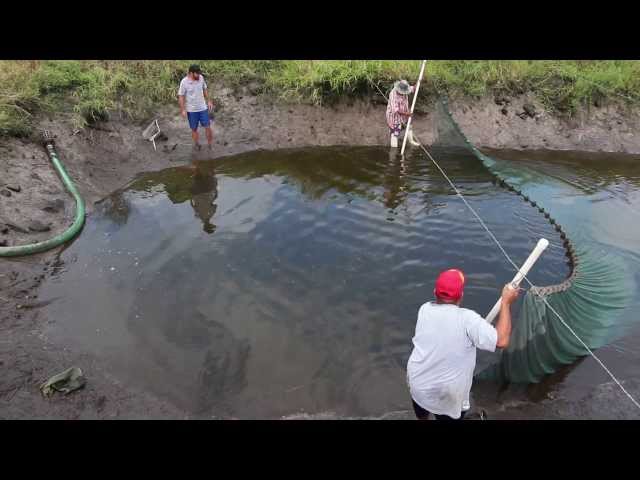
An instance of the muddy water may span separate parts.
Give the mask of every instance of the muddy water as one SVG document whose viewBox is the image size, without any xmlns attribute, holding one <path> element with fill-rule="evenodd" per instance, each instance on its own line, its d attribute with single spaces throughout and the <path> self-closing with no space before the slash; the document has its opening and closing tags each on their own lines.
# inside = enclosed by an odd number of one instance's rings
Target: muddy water
<svg viewBox="0 0 640 480">
<path fill-rule="evenodd" d="M 46 309 L 51 320 L 46 336 L 74 351 L 94 354 L 121 382 L 154 392 L 197 417 L 241 418 L 411 417 L 404 374 L 418 307 L 432 297 L 433 281 L 439 270 L 456 266 L 468 274 L 464 305 L 486 314 L 513 273 L 500 253 L 427 159 L 415 152 L 402 161 L 381 147 L 311 149 L 258 152 L 193 164 L 144 175 L 103 201 L 89 220 L 81 237 L 62 253 L 59 273 L 43 287 L 41 298 L 55 299 Z M 636 267 L 640 262 L 637 206 L 640 202 L 640 163 L 624 159 L 591 159 L 578 155 L 500 153 L 503 157 L 543 172 L 539 191 L 583 216 L 585 233 Z M 557 283 L 569 273 L 560 238 L 542 216 L 518 196 L 493 184 L 491 176 L 476 159 L 440 149 L 434 153 L 514 259 L 522 262 L 541 236 L 552 243 L 529 277 L 538 285 Z M 474 401 L 498 417 L 539 418 L 626 415 L 631 411 L 590 358 L 565 369 L 536 387 L 477 385 Z M 631 389 L 637 389 L 640 331 L 631 329 L 602 352 Z M 493 361 L 492 354 L 481 354 L 478 369 Z M 624 317 L 631 326 L 636 307 L 631 305 Z"/>
</svg>

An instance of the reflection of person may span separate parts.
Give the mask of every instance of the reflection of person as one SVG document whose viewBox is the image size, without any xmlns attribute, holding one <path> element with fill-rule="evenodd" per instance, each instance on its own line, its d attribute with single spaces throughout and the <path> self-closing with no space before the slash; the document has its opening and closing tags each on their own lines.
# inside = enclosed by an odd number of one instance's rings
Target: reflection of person
<svg viewBox="0 0 640 480">
<path fill-rule="evenodd" d="M 388 166 L 384 178 L 384 192 L 383 194 L 385 207 L 393 210 L 399 206 L 406 197 L 405 182 L 404 178 L 405 174 L 405 167 L 403 159 L 401 158 L 398 164 L 396 154 L 390 154 Z"/>
<path fill-rule="evenodd" d="M 209 149 L 212 149 L 213 135 L 210 123 L 209 112 L 213 111 L 213 103 L 208 97 L 207 85 L 201 73 L 200 67 L 194 64 L 190 66 L 187 76 L 183 78 L 180 84 L 178 94 L 181 113 L 182 116 L 188 118 L 189 125 L 192 131 L 192 137 L 194 144 L 194 149 L 200 149 L 198 129 L 199 124 L 204 126 Z"/>
<path fill-rule="evenodd" d="M 391 136 L 391 147 L 398 148 L 398 139 L 408 120 L 411 115 L 409 107 L 409 102 L 408 95 L 414 91 L 414 87 L 409 84 L 406 80 L 401 80 L 396 82 L 389 96 L 386 113 L 387 124 L 389 128 Z"/>
<path fill-rule="evenodd" d="M 191 192 L 192 196 L 190 202 L 195 214 L 203 222 L 203 229 L 206 233 L 213 234 L 216 228 L 210 221 L 217 209 L 215 202 L 218 196 L 217 183 L 213 169 L 195 165 L 194 177 Z"/>
<path fill-rule="evenodd" d="M 437 420 L 462 419 L 469 408 L 469 397 L 476 361 L 476 348 L 491 351 L 508 346 L 511 333 L 511 321 L 510 306 L 518 296 L 518 290 L 506 285 L 502 292 L 502 305 L 498 321 L 494 327 L 474 311 L 460 307 L 464 286 L 464 274 L 459 270 L 451 269 L 441 273 L 437 278 L 434 291 L 436 302 L 428 302 L 420 306 L 413 344 L 415 344 L 407 365 L 407 378 L 416 416 L 425 421 L 430 413 L 434 414 Z"/>
</svg>

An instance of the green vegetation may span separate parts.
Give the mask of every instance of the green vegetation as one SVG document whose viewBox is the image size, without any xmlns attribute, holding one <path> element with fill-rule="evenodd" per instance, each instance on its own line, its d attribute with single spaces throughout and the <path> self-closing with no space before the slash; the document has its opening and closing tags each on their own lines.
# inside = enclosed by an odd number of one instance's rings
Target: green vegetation
<svg viewBox="0 0 640 480">
<path fill-rule="evenodd" d="M 178 82 L 184 76 L 190 61 L 0 61 L 0 135 L 20 136 L 30 134 L 33 116 L 39 112 L 70 111 L 78 128 L 117 113 L 133 119 L 143 118 L 159 105 L 175 102 Z M 640 101 L 640 61 L 433 61 L 428 63 L 420 103 L 429 102 L 438 91 L 447 91 L 449 95 L 478 97 L 495 93 L 514 94 L 533 92 L 552 111 L 571 114 L 582 105 L 605 102 L 613 98 L 635 103 Z M 254 82 L 259 90 L 287 101 L 322 103 L 330 102 L 342 97 L 355 97 L 363 95 L 379 95 L 378 88 L 386 94 L 393 81 L 404 77 L 414 82 L 420 67 L 420 61 L 199 61 L 207 78 L 220 81 L 232 87 Z"/>
</svg>

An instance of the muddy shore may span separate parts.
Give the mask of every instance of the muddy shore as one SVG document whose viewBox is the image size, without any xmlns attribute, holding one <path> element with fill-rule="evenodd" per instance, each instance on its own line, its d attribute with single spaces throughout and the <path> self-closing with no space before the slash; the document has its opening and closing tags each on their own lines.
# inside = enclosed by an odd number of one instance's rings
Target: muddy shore
<svg viewBox="0 0 640 480">
<path fill-rule="evenodd" d="M 189 132 L 176 107 L 166 107 L 158 112 L 158 121 L 168 139 L 158 143 L 158 152 L 140 136 L 148 121 L 137 123 L 116 119 L 77 132 L 65 116 L 39 119 L 39 129 L 49 129 L 55 136 L 58 153 L 87 203 L 88 215 L 92 214 L 95 202 L 132 180 L 138 173 L 162 169 L 199 159 L 210 159 L 252 150 L 331 145 L 385 145 L 388 140 L 384 117 L 385 105 L 377 101 L 360 100 L 329 107 L 284 104 L 243 91 L 215 88 L 216 108 L 214 151 L 191 152 Z M 74 352 L 51 342 L 43 334 L 43 325 L 56 320 L 44 316 L 37 290 L 44 279 L 64 269 L 58 249 L 25 258 L 0 260 L 0 418 L 189 418 L 188 414 L 165 401 L 109 375 L 100 360 L 86 353 Z M 640 154 L 639 112 L 616 104 L 584 111 L 571 120 L 556 117 L 544 112 L 540 104 L 524 96 L 510 99 L 486 98 L 478 101 L 452 104 L 453 114 L 471 141 L 480 147 L 496 148 L 598 151 Z M 0 237 L 0 244 L 17 245 L 43 240 L 66 229 L 72 221 L 75 207 L 50 164 L 42 147 L 34 142 L 13 139 L 0 142 L 0 194 Z M 57 395 L 44 400 L 37 387 L 44 379 L 72 365 L 80 366 L 89 380 L 85 389 L 68 396 Z M 416 135 L 426 144 L 434 138 L 433 114 L 425 110 L 414 118 Z M 412 418 L 409 410 L 392 418 Z"/>
</svg>

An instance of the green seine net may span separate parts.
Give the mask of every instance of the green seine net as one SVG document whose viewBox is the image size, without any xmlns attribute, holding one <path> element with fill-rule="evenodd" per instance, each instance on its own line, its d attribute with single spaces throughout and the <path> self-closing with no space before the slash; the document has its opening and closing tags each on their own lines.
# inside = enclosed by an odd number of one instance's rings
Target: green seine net
<svg viewBox="0 0 640 480">
<path fill-rule="evenodd" d="M 540 381 L 543 376 L 555 372 L 560 366 L 573 363 L 580 357 L 589 354 L 583 344 L 572 334 L 571 329 L 591 349 L 599 348 L 613 339 L 621 330 L 617 322 L 621 312 L 631 301 L 635 285 L 632 274 L 619 258 L 608 255 L 594 242 L 574 236 L 580 234 L 579 221 L 565 211 L 564 218 L 555 217 L 564 212 L 550 212 L 543 207 L 547 198 L 529 198 L 532 192 L 538 195 L 545 190 L 534 187 L 540 183 L 541 174 L 518 164 L 493 158 L 482 153 L 468 140 L 452 116 L 447 99 L 443 98 L 437 102 L 435 121 L 435 147 L 467 149 L 488 168 L 502 186 L 519 194 L 551 222 L 564 240 L 564 245 L 570 260 L 571 274 L 559 285 L 539 286 L 529 289 L 523 299 L 519 317 L 514 319 L 511 344 L 499 356 L 499 360 L 477 374 L 477 378 L 504 382 L 533 383 Z M 565 322 L 566 326 L 544 302 L 543 298 L 555 309 Z"/>
</svg>

